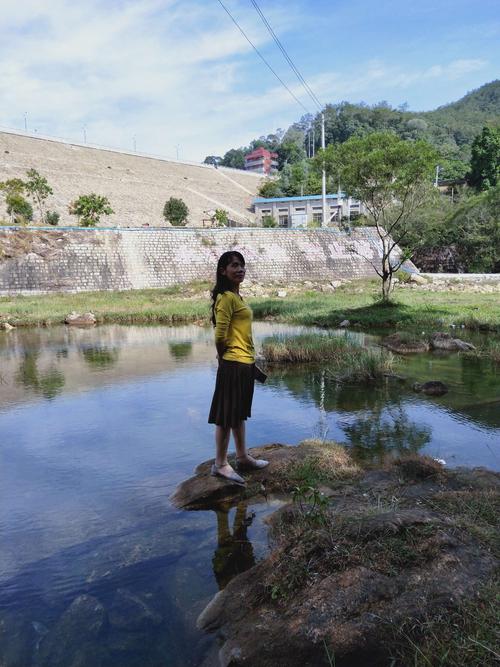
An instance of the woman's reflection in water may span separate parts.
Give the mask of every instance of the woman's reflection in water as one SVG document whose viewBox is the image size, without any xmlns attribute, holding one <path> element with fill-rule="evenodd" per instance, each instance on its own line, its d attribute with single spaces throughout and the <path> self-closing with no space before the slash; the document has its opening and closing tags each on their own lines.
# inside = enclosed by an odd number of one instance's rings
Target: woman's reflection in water
<svg viewBox="0 0 500 667">
<path fill-rule="evenodd" d="M 229 508 L 216 509 L 218 545 L 212 561 L 215 578 L 221 591 L 232 578 L 255 565 L 255 559 L 252 545 L 247 536 L 247 529 L 251 524 L 255 515 L 252 511 L 247 517 L 247 508 L 246 503 L 242 502 L 237 505 L 231 534 L 229 526 Z"/>
</svg>

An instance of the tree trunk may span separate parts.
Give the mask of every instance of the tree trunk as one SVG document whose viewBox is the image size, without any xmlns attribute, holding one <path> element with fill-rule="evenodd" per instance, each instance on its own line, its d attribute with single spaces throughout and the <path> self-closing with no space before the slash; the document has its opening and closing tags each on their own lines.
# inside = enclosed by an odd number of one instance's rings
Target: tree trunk
<svg viewBox="0 0 500 667">
<path fill-rule="evenodd" d="M 385 274 L 385 271 L 382 280 L 382 300 L 386 302 L 390 300 L 390 295 L 392 291 L 392 273 Z"/>
</svg>

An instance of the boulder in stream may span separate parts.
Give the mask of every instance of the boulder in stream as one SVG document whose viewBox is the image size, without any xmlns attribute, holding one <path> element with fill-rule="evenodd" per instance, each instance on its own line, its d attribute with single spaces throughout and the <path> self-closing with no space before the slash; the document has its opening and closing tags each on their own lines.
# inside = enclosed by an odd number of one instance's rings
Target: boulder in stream
<svg viewBox="0 0 500 667">
<path fill-rule="evenodd" d="M 73 312 L 66 316 L 65 323 L 70 326 L 94 326 L 97 320 L 95 316 L 92 312 L 82 313 L 77 313 L 73 311 Z"/>
<path fill-rule="evenodd" d="M 431 335 L 430 342 L 431 348 L 435 350 L 456 351 L 470 351 L 476 349 L 474 345 L 457 338 L 453 338 L 450 334 L 443 332 L 436 332 Z"/>
<path fill-rule="evenodd" d="M 170 498 L 175 507 L 189 510 L 210 509 L 222 504 L 233 503 L 240 500 L 261 495 L 264 499 L 268 493 L 290 491 L 294 485 L 300 482 L 300 466 L 312 464 L 321 468 L 326 479 L 343 479 L 358 475 L 359 469 L 345 449 L 333 442 L 310 439 L 302 442 L 295 447 L 277 443 L 250 449 L 250 454 L 256 458 L 263 458 L 269 461 L 269 465 L 265 468 L 242 474 L 247 482 L 245 487 L 210 475 L 213 459 L 203 462 L 196 468 L 194 476 L 181 483 Z"/>
<path fill-rule="evenodd" d="M 429 349 L 428 343 L 424 340 L 418 338 L 413 335 L 406 332 L 392 334 L 383 339 L 381 343 L 382 345 L 391 351 L 398 354 L 410 354 L 427 352 Z"/>
</svg>

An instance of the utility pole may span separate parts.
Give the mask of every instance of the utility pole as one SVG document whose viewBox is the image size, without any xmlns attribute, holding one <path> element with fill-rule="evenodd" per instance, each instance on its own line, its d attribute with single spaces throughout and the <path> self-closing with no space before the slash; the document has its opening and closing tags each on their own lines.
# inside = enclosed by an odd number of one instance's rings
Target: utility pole
<svg viewBox="0 0 500 667">
<path fill-rule="evenodd" d="M 322 222 L 322 227 L 327 227 L 327 212 L 326 189 L 326 172 L 325 159 L 323 155 L 322 174 L 322 207 L 323 211 Z M 321 145 L 323 152 L 325 149 L 325 129 L 324 114 L 322 111 L 321 116 Z"/>
<path fill-rule="evenodd" d="M 315 127 L 314 122 L 313 120 L 312 131 L 312 157 L 316 156 L 315 155 Z"/>
<path fill-rule="evenodd" d="M 435 178 L 435 182 L 434 184 L 437 189 L 438 186 L 438 180 L 440 167 L 438 164 L 436 167 Z"/>
<path fill-rule="evenodd" d="M 87 136 L 86 129 L 86 125 L 84 125 L 82 129 L 83 131 L 83 138 L 85 145 L 87 142 Z"/>
<path fill-rule="evenodd" d="M 27 112 L 24 112 L 24 125 L 25 131 L 26 133 L 28 129 L 27 124 Z"/>
<path fill-rule="evenodd" d="M 176 152 L 176 159 L 179 160 L 179 149 L 180 145 L 178 143 L 176 146 L 175 144 Z"/>
</svg>

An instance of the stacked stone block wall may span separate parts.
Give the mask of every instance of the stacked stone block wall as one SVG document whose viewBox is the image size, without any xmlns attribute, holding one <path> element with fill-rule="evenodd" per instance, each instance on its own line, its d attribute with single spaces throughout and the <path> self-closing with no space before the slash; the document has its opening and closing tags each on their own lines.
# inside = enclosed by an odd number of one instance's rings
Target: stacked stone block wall
<svg viewBox="0 0 500 667">
<path fill-rule="evenodd" d="M 239 250 L 246 258 L 249 278 L 258 281 L 324 280 L 375 276 L 374 270 L 367 258 L 377 264 L 380 254 L 380 244 L 373 228 L 358 228 L 350 234 L 335 230 L 230 229 L 218 230 L 175 229 L 102 230 L 19 229 L 5 228 L 0 233 L 0 294 L 66 291 L 116 290 L 158 288 L 200 280 L 213 280 L 217 258 L 226 250 Z"/>
</svg>

